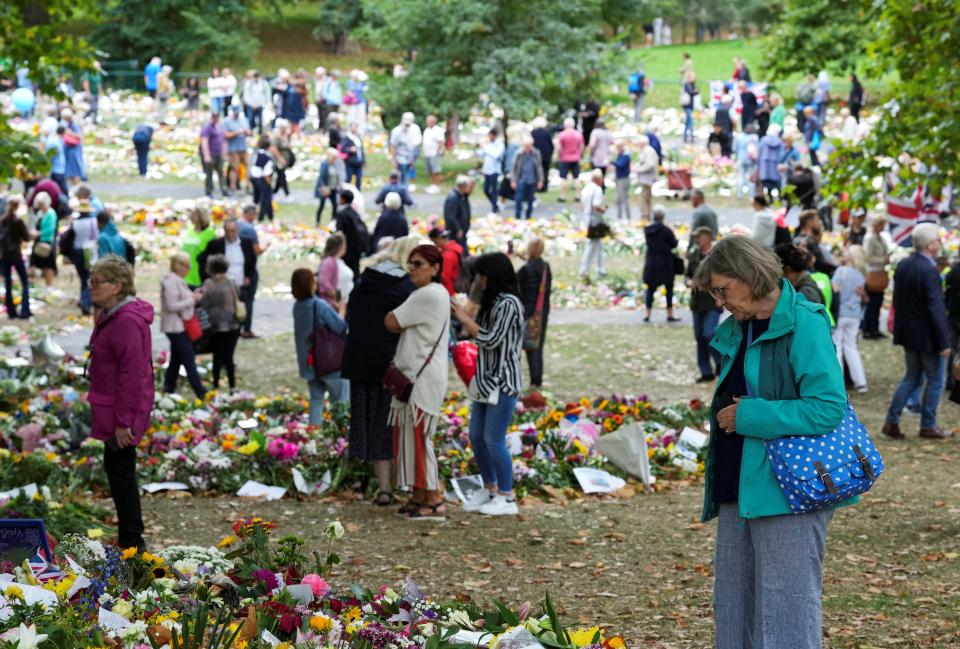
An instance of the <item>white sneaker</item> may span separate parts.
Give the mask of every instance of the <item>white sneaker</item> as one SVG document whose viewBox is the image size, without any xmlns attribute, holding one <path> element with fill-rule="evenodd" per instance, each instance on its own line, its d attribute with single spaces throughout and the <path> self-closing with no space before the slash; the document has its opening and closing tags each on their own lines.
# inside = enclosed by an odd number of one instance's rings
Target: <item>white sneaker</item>
<svg viewBox="0 0 960 649">
<path fill-rule="evenodd" d="M 429 194 L 438 194 L 440 191 L 440 187 L 434 184 L 430 185 L 426 191 Z"/>
<path fill-rule="evenodd" d="M 865 385 L 859 387 L 858 388 L 857 386 L 856 391 L 861 394 L 865 394 L 868 393 L 868 387 Z"/>
<path fill-rule="evenodd" d="M 515 500 L 507 500 L 507 498 L 499 494 L 486 504 L 481 506 L 478 510 L 479 513 L 490 516 L 509 515 L 518 515 L 518 508 Z"/>
<path fill-rule="evenodd" d="M 417 191 L 417 185 L 413 183 L 410 183 L 407 187 L 408 191 L 413 192 Z"/>
<path fill-rule="evenodd" d="M 477 512 L 482 506 L 491 502 L 495 498 L 494 494 L 486 489 L 482 489 L 473 494 L 463 505 L 462 509 L 466 512 Z"/>
</svg>

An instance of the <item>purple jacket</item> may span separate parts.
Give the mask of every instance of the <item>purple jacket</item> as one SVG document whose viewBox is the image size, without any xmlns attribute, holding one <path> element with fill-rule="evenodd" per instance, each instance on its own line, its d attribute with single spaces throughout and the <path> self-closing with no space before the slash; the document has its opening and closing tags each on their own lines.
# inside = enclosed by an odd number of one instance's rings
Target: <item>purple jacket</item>
<svg viewBox="0 0 960 649">
<path fill-rule="evenodd" d="M 89 369 L 90 389 L 87 397 L 92 413 L 92 438 L 105 441 L 115 434 L 116 428 L 129 427 L 133 431 L 137 444 L 149 425 L 154 395 L 150 325 L 154 318 L 154 307 L 137 297 L 109 315 L 102 315 L 96 323 L 90 339 L 91 356 Z"/>
</svg>

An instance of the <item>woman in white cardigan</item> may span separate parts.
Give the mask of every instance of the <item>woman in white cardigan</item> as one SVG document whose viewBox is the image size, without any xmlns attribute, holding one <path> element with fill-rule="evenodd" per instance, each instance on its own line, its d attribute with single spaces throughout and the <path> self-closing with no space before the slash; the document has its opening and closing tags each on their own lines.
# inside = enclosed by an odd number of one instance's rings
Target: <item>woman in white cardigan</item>
<svg viewBox="0 0 960 649">
<path fill-rule="evenodd" d="M 170 272 L 161 279 L 161 331 L 166 334 L 169 341 L 169 364 L 165 372 L 164 385 L 164 393 L 174 393 L 181 365 L 185 368 L 188 380 L 198 398 L 203 399 L 206 391 L 202 385 L 197 371 L 192 343 L 185 331 L 184 321 L 193 318 L 196 305 L 202 296 L 201 289 L 193 293 L 183 279 L 190 270 L 190 258 L 186 253 L 177 252 L 170 259 Z"/>
</svg>

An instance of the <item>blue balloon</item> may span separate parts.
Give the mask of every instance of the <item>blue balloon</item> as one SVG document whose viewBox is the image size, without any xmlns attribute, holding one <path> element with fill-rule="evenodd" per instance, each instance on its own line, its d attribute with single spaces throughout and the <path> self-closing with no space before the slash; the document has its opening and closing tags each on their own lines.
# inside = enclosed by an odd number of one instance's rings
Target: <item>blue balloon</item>
<svg viewBox="0 0 960 649">
<path fill-rule="evenodd" d="M 35 102 L 35 95 L 29 88 L 22 87 L 15 90 L 12 94 L 11 98 L 12 104 L 17 111 L 22 114 L 26 114 L 30 112 L 34 106 Z"/>
</svg>

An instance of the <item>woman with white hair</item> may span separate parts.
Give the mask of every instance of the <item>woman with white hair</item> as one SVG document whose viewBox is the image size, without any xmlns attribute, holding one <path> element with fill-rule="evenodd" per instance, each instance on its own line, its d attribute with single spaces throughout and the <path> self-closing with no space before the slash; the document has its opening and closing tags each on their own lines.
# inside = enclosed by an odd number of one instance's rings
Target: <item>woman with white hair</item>
<svg viewBox="0 0 960 649">
<path fill-rule="evenodd" d="M 39 192 L 33 199 L 33 209 L 37 216 L 37 230 L 34 235 L 35 241 L 31 255 L 31 265 L 42 271 L 46 289 L 49 290 L 57 273 L 56 254 L 55 248 L 57 229 L 57 216 L 55 211 L 51 206 L 52 200 L 49 194 L 45 192 Z"/>
<path fill-rule="evenodd" d="M 638 151 L 638 159 L 636 169 L 636 179 L 640 189 L 640 219 L 649 221 L 652 213 L 652 186 L 657 179 L 659 162 L 659 158 L 655 150 L 649 144 L 649 139 L 644 134 L 637 137 Z"/>
<path fill-rule="evenodd" d="M 667 322 L 678 322 L 680 318 L 675 318 L 673 312 L 673 288 L 675 276 L 674 251 L 678 244 L 677 238 L 671 228 L 664 223 L 666 213 L 663 205 L 656 205 L 652 211 L 653 223 L 644 229 L 646 249 L 643 276 L 643 280 L 646 285 L 645 305 L 647 310 L 643 322 L 650 322 L 652 311 L 654 296 L 658 288 L 663 286 L 666 292 Z"/>
<path fill-rule="evenodd" d="M 398 192 L 389 192 L 385 197 L 382 211 L 376 223 L 371 239 L 371 249 L 368 253 L 372 254 L 378 250 L 380 241 L 385 238 L 399 239 L 408 235 L 409 231 L 408 223 L 402 210 L 402 200 Z"/>
<path fill-rule="evenodd" d="M 602 277 L 606 274 L 604 266 L 604 239 L 611 230 L 604 220 L 605 207 L 603 191 L 604 179 L 602 171 L 598 169 L 591 172 L 590 181 L 581 192 L 582 225 L 585 229 L 587 238 L 585 250 L 580 267 L 580 278 L 588 282 L 591 266 L 596 263 L 598 275 Z"/>
<path fill-rule="evenodd" d="M 580 163 L 584 148 L 584 137 L 576 128 L 576 121 L 571 117 L 564 119 L 564 129 L 558 134 L 556 147 L 559 151 L 559 175 L 563 182 L 560 195 L 557 199 L 562 202 L 567 201 L 567 195 L 570 183 L 576 184 L 580 174 Z"/>
</svg>

